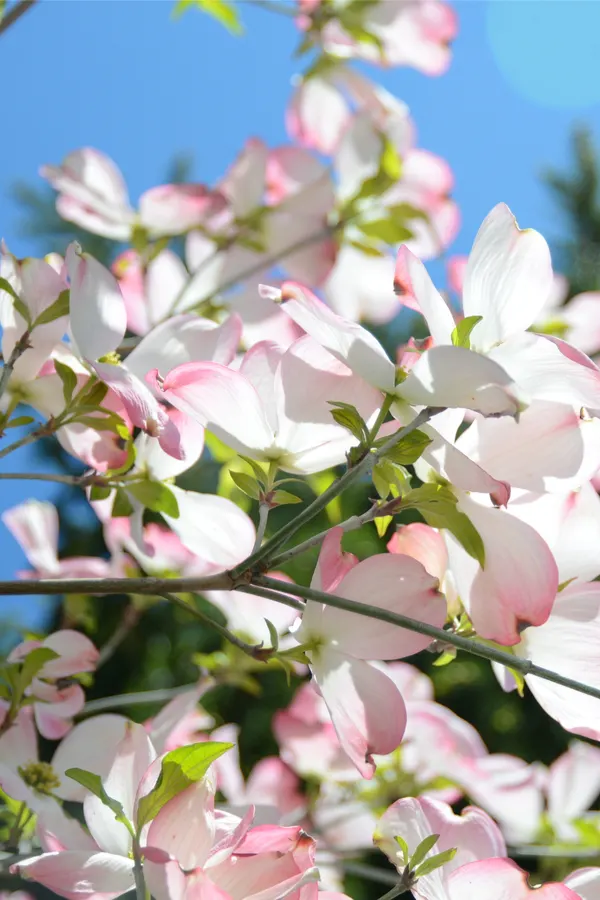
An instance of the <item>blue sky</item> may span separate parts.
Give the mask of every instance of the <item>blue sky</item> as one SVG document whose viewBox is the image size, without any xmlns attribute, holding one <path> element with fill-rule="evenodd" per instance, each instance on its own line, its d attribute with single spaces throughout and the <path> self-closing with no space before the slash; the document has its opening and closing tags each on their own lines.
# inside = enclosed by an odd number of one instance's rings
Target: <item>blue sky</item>
<svg viewBox="0 0 600 900">
<path fill-rule="evenodd" d="M 162 181 L 168 160 L 178 151 L 194 155 L 194 178 L 209 182 L 220 176 L 248 136 L 257 134 L 273 146 L 286 140 L 283 115 L 296 67 L 292 54 L 298 40 L 292 20 L 239 2 L 246 33 L 237 39 L 208 17 L 192 9 L 178 21 L 171 20 L 169 0 L 43 0 L 0 38 L 0 79 L 3 86 L 3 137 L 0 147 L 0 231 L 12 251 L 23 257 L 35 248 L 17 233 L 17 211 L 6 194 L 16 179 L 36 182 L 41 163 L 59 162 L 68 151 L 84 145 L 96 146 L 112 156 L 124 173 L 134 201 L 143 190 Z M 569 161 L 569 130 L 583 122 L 600 138 L 600 3 L 581 0 L 463 0 L 454 4 L 461 22 L 452 65 L 447 75 L 432 79 L 410 70 L 373 71 L 373 75 L 412 109 L 421 145 L 447 158 L 456 174 L 456 195 L 462 211 L 463 227 L 453 250 L 467 253 L 479 223 L 494 204 L 502 200 L 510 205 L 522 225 L 540 229 L 551 242 L 563 234 L 563 223 L 538 177 L 547 166 L 563 166 Z M 50 500 L 56 491 L 50 484 L 1 482 L 0 511 L 30 496 Z M 11 537 L 0 527 L 0 578 L 8 578 L 26 563 Z M 38 464 L 26 450 L 2 461 L 3 471 L 24 471 Z M 15 602 L 0 598 L 0 613 L 12 615 L 32 606 L 26 598 Z"/>
</svg>

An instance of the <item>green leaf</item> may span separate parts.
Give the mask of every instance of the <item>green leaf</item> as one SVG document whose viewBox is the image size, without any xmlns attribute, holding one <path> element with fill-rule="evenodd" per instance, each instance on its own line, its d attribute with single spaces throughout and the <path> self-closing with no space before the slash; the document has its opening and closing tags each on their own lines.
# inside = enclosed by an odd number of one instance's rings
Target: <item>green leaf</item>
<svg viewBox="0 0 600 900">
<path fill-rule="evenodd" d="M 429 874 L 436 869 L 442 866 L 453 859 L 457 852 L 457 848 L 451 848 L 425 860 L 414 872 L 414 876 L 419 878 Z"/>
<path fill-rule="evenodd" d="M 118 488 L 116 492 L 111 514 L 113 518 L 128 517 L 134 513 L 133 507 L 129 499 L 125 490 Z"/>
<path fill-rule="evenodd" d="M 277 629 L 269 619 L 265 618 L 264 620 L 267 626 L 269 633 L 271 644 L 272 649 L 277 652 L 279 645 L 279 637 Z"/>
<path fill-rule="evenodd" d="M 243 29 L 236 9 L 234 5 L 226 0 L 180 0 L 176 4 L 172 14 L 174 18 L 178 18 L 188 9 L 192 6 L 194 6 L 217 20 L 232 33 L 238 35 L 242 33 Z"/>
<path fill-rule="evenodd" d="M 400 836 L 395 836 L 394 839 L 400 848 L 402 855 L 403 866 L 407 866 L 409 861 L 409 849 L 407 844 L 405 840 Z"/>
<path fill-rule="evenodd" d="M 31 315 L 29 309 L 6 278 L 0 276 L 0 290 L 4 291 L 10 295 L 13 301 L 14 307 L 19 314 L 26 322 L 29 328 L 31 328 Z"/>
<path fill-rule="evenodd" d="M 121 803 L 110 797 L 106 792 L 102 783 L 100 776 L 83 769 L 74 767 L 65 770 L 65 775 L 78 783 L 100 799 L 102 803 L 110 809 L 115 815 L 115 820 L 125 825 L 130 833 L 135 836 L 132 824 L 129 821 Z"/>
<path fill-rule="evenodd" d="M 386 218 L 376 219 L 368 221 L 360 221 L 355 224 L 366 237 L 391 245 L 402 243 L 413 237 L 413 233 L 403 225 L 395 222 L 391 218 L 387 217 Z"/>
<path fill-rule="evenodd" d="M 427 436 L 423 431 L 416 430 L 400 440 L 392 449 L 387 452 L 383 458 L 388 459 L 403 466 L 412 464 L 418 460 L 427 447 L 431 442 L 431 438 Z M 387 436 L 385 440 L 390 439 Z"/>
<path fill-rule="evenodd" d="M 160 774 L 154 789 L 140 800 L 138 806 L 137 828 L 139 832 L 144 825 L 155 817 L 165 804 L 188 787 L 202 779 L 212 763 L 233 746 L 229 743 L 215 742 L 202 742 L 178 748 L 166 754 L 162 761 Z"/>
<path fill-rule="evenodd" d="M 38 647 L 33 650 L 26 656 L 21 665 L 15 685 L 15 692 L 14 701 L 18 705 L 25 691 L 46 663 L 58 658 L 60 654 L 50 648 L 44 647 Z"/>
<path fill-rule="evenodd" d="M 374 519 L 374 521 L 377 533 L 380 538 L 384 537 L 390 524 L 393 520 L 393 515 L 387 515 L 385 516 L 379 516 Z"/>
<path fill-rule="evenodd" d="M 253 499 L 258 500 L 260 499 L 261 493 L 258 483 L 253 477 L 243 472 L 238 472 L 230 469 L 229 474 L 236 486 L 245 494 Z"/>
<path fill-rule="evenodd" d="M 19 416 L 12 419 L 7 423 L 3 427 L 8 430 L 12 428 L 25 426 L 31 424 L 35 422 L 34 418 L 30 416 Z"/>
<path fill-rule="evenodd" d="M 438 667 L 443 667 L 449 664 L 456 658 L 457 654 L 457 650 L 455 647 L 451 647 L 443 652 L 437 657 L 433 663 L 433 666 Z"/>
<path fill-rule="evenodd" d="M 392 493 L 396 496 L 403 496 L 410 488 L 410 475 L 401 465 L 393 461 L 386 459 L 379 459 L 373 470 L 373 483 L 381 498 L 385 499 Z"/>
<path fill-rule="evenodd" d="M 69 290 L 65 290 L 60 293 L 58 297 L 53 303 L 40 313 L 41 314 L 33 321 L 32 329 L 42 325 L 47 324 L 61 317 L 69 315 L 70 301 L 70 294 Z"/>
<path fill-rule="evenodd" d="M 424 860 L 427 854 L 433 847 L 439 838 L 439 834 L 431 834 L 421 841 L 412 855 L 409 863 L 411 870 L 416 869 L 419 864 Z"/>
<path fill-rule="evenodd" d="M 130 494 L 147 508 L 155 512 L 164 513 L 168 516 L 175 519 L 179 518 L 179 509 L 177 499 L 171 490 L 165 485 L 158 482 L 147 480 L 129 483 L 127 483 L 127 490 Z"/>
<path fill-rule="evenodd" d="M 303 499 L 285 490 L 275 490 L 270 494 L 269 499 L 270 504 L 277 506 L 301 503 Z"/>
<path fill-rule="evenodd" d="M 366 443 L 369 435 L 366 424 L 354 406 L 340 401 L 329 401 L 329 405 L 332 406 L 331 414 L 336 423 L 348 430 L 361 443 Z"/>
<path fill-rule="evenodd" d="M 69 366 L 55 359 L 54 364 L 56 372 L 62 382 L 64 402 L 67 407 L 70 404 L 72 400 L 74 392 L 77 386 L 77 376 Z"/>
<path fill-rule="evenodd" d="M 111 487 L 96 484 L 91 486 L 90 493 L 90 501 L 98 501 L 106 499 L 109 497 L 112 491 Z"/>
<path fill-rule="evenodd" d="M 394 182 L 400 179 L 402 170 L 402 160 L 394 143 L 385 136 L 383 138 L 383 147 L 380 159 L 380 169 Z"/>
<path fill-rule="evenodd" d="M 240 459 L 250 467 L 258 483 L 265 489 L 267 482 L 267 474 L 258 462 L 240 454 Z"/>
<path fill-rule="evenodd" d="M 386 255 L 384 251 L 375 246 L 356 240 L 350 240 L 348 243 L 356 249 L 370 257 L 382 258 Z"/>
<path fill-rule="evenodd" d="M 85 403 L 86 405 L 96 409 L 100 407 L 108 392 L 108 386 L 102 382 L 91 379 L 77 395 L 77 399 L 78 405 Z"/>
<path fill-rule="evenodd" d="M 420 487 L 412 490 L 403 497 L 403 506 L 417 509 L 430 526 L 438 528 L 447 528 L 457 539 L 469 555 L 476 559 L 483 570 L 485 566 L 485 548 L 479 533 L 468 517 L 457 509 L 457 499 L 448 486 L 436 484 L 425 484 Z"/>
<path fill-rule="evenodd" d="M 452 345 L 459 346 L 470 350 L 470 335 L 477 324 L 482 320 L 482 316 L 473 315 L 463 318 L 455 327 L 451 334 Z"/>
</svg>

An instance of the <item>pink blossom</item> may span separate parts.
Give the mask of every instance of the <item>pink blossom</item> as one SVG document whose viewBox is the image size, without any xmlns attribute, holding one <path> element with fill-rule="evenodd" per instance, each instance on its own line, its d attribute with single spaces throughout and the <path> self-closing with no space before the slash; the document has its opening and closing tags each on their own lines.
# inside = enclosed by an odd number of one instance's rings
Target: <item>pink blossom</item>
<svg viewBox="0 0 600 900">
<path fill-rule="evenodd" d="M 86 230 L 119 241 L 126 241 L 131 238 L 132 230 L 137 226 L 147 231 L 150 237 L 179 234 L 205 222 L 223 210 L 226 200 L 217 192 L 212 192 L 203 185 L 195 184 L 162 185 L 148 190 L 141 196 L 138 216 L 131 207 L 122 175 L 113 161 L 100 151 L 90 148 L 84 148 L 69 153 L 59 166 L 47 165 L 42 167 L 41 173 L 58 192 L 57 210 L 62 217 L 75 223 Z"/>
<path fill-rule="evenodd" d="M 404 868 L 401 850 L 394 837 L 399 836 L 406 842 L 411 856 L 422 841 L 433 834 L 440 835 L 425 859 L 455 847 L 457 852 L 450 861 L 419 878 L 412 889 L 415 896 L 424 900 L 446 900 L 453 873 L 475 860 L 485 860 L 506 855 L 506 847 L 501 832 L 491 818 L 482 810 L 475 807 L 466 807 L 458 817 L 447 804 L 425 798 L 405 798 L 391 805 L 379 820 L 374 837 L 374 841 L 401 873 Z"/>
<path fill-rule="evenodd" d="M 26 692 L 34 701 L 33 705 L 38 729 L 44 737 L 55 740 L 64 736 L 71 728 L 73 716 L 80 712 L 85 702 L 85 694 L 80 684 L 72 679 L 74 675 L 95 670 L 98 658 L 98 651 L 89 639 L 82 634 L 72 630 L 62 630 L 53 633 L 42 641 L 30 640 L 24 642 L 13 649 L 8 657 L 8 662 L 20 662 L 26 659 L 29 653 L 39 647 L 47 648 L 58 654 L 58 658 L 47 661 L 37 673 Z"/>
<path fill-rule="evenodd" d="M 486 900 L 535 900 L 577 900 L 579 895 L 564 884 L 552 883 L 534 888 L 529 887 L 527 873 L 510 859 L 490 859 L 470 863 L 453 872 L 448 881 L 448 900 L 478 900 L 485 896 Z"/>
<path fill-rule="evenodd" d="M 333 358 L 309 337 L 302 337 L 285 351 L 273 344 L 262 342 L 247 352 L 239 371 L 214 363 L 199 363 L 177 366 L 161 381 L 155 381 L 166 400 L 207 427 L 230 447 L 254 459 L 278 462 L 283 469 L 304 474 L 323 470 L 344 460 L 346 452 L 358 441 L 332 419 L 330 401 L 352 402 L 368 422 L 374 417 L 380 404 L 380 395 Z"/>
<path fill-rule="evenodd" d="M 375 619 L 357 620 L 356 614 L 308 601 L 294 637 L 305 649 L 313 676 L 326 703 L 341 744 L 364 778 L 371 778 L 374 772 L 373 754 L 381 755 L 394 751 L 401 741 L 406 726 L 406 709 L 400 692 L 386 674 L 368 663 L 368 659 L 394 659 L 417 652 L 430 643 L 428 638 L 387 625 Z M 437 580 L 428 576 L 421 565 L 408 557 L 377 555 L 360 562 L 351 554 L 344 554 L 341 549 L 342 528 L 333 528 L 325 538 L 312 582 L 313 587 L 353 600 L 363 600 L 366 595 L 374 605 L 441 626 L 446 616 L 445 600 L 437 591 Z"/>
<path fill-rule="evenodd" d="M 6 289 L 0 288 L 0 325 L 2 329 L 2 340 L 1 347 L 4 360 L 8 361 L 18 341 L 28 331 L 27 346 L 15 363 L 11 377 L 12 384 L 26 384 L 34 380 L 54 348 L 60 341 L 67 329 L 69 318 L 65 315 L 58 316 L 54 320 L 31 329 L 16 307 L 13 297 Z M 33 259 L 17 260 L 2 243 L 0 247 L 0 277 L 5 279 L 28 311 L 33 323 L 57 301 L 60 294 L 68 288 L 63 270 L 57 271 L 47 260 Z"/>
</svg>

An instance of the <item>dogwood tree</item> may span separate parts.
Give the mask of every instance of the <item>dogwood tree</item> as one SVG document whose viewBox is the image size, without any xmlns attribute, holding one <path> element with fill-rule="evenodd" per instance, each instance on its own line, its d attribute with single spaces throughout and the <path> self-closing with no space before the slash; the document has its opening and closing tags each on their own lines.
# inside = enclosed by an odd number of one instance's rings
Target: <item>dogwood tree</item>
<svg viewBox="0 0 600 900">
<path fill-rule="evenodd" d="M 217 183 L 151 185 L 134 204 L 118 167 L 100 148 L 83 147 L 41 167 L 62 219 L 115 244 L 108 266 L 74 240 L 63 253 L 18 260 L 5 242 L 0 253 L 1 409 L 0 479 L 53 481 L 79 490 L 102 531 L 106 553 L 61 557 L 57 508 L 28 496 L 1 517 L 32 567 L 0 587 L 2 596 L 43 594 L 63 597 L 58 626 L 45 635 L 24 635 L 0 667 L 0 865 L 16 895 L 31 880 L 64 898 L 115 898 L 135 889 L 137 900 L 312 900 L 342 900 L 348 872 L 390 884 L 385 900 L 407 893 L 430 900 L 600 897 L 600 866 L 579 867 L 541 885 L 512 859 L 558 845 L 597 862 L 600 821 L 590 810 L 600 789 L 600 534 L 600 372 L 574 320 L 561 338 L 544 325 L 556 299 L 556 279 L 545 237 L 520 225 L 501 199 L 483 221 L 467 260 L 453 260 L 448 284 L 460 304 L 435 287 L 423 262 L 446 251 L 459 225 L 447 163 L 419 146 L 407 106 L 352 65 L 411 66 L 432 77 L 448 67 L 457 17 L 444 0 L 269 0 L 258 4 L 288 16 L 305 63 L 285 110 L 290 143 L 274 148 L 251 136 Z M 458 653 L 488 660 L 496 676 L 487 701 L 492 708 L 504 691 L 530 692 L 548 715 L 575 739 L 549 767 L 489 749 L 471 723 L 435 700 L 432 680 L 406 660 L 426 649 L 451 673 Z M 140 691 L 89 698 L 125 640 L 136 655 L 140 623 L 157 610 L 182 623 L 193 680 L 170 691 L 145 683 Z M 265 673 L 288 690 L 252 766 L 243 757 L 245 734 L 228 710 L 226 689 L 257 697 Z M 13 451 L 51 437 L 75 467 L 69 474 L 11 471 Z M 429 333 L 389 349 L 372 333 L 405 309 Z M 180 0 L 177 13 L 210 12 L 235 32 L 239 12 L 225 0 Z M 116 595 L 128 597 L 123 620 L 100 642 L 91 609 L 101 618 Z M 293 562 L 311 552 L 317 556 L 309 584 L 291 578 Z M 370 552 L 356 555 L 343 545 L 349 532 L 365 535 Z M 32 4 L 16 3 L 0 23 L 0 35 Z M 193 621 L 217 642 L 210 650 L 194 645 Z M 375 847 L 383 854 L 379 868 L 351 861 Z M 196 491 L 191 472 L 212 471 L 212 485 Z M 132 714 L 153 703 L 154 715 Z"/>
</svg>

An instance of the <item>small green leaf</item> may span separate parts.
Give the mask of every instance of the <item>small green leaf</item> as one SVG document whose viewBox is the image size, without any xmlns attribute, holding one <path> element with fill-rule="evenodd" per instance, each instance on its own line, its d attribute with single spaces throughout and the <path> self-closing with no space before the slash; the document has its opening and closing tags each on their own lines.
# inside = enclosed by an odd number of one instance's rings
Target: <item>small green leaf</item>
<svg viewBox="0 0 600 900">
<path fill-rule="evenodd" d="M 52 660 L 59 658 L 59 654 L 55 651 L 46 647 L 38 647 L 33 650 L 26 656 L 21 665 L 17 682 L 18 688 L 18 701 L 20 699 L 35 677 L 46 664 Z"/>
<path fill-rule="evenodd" d="M 274 490 L 269 496 L 269 503 L 272 505 L 277 506 L 301 503 L 303 499 L 285 490 Z"/>
<path fill-rule="evenodd" d="M 257 481 L 263 488 L 266 487 L 267 481 L 267 475 L 258 462 L 240 454 L 240 459 L 250 467 Z"/>
<path fill-rule="evenodd" d="M 417 430 L 412 432 L 402 439 L 391 449 L 385 454 L 384 458 L 404 466 L 412 464 L 418 460 L 427 447 L 431 442 L 431 438 L 427 436 L 424 432 Z M 387 436 L 385 440 L 390 439 Z"/>
<path fill-rule="evenodd" d="M 268 629 L 271 643 L 271 646 L 274 651 L 277 651 L 279 646 L 279 637 L 277 629 L 269 619 L 266 618 L 264 619 Z"/>
<path fill-rule="evenodd" d="M 485 548 L 479 533 L 467 515 L 457 510 L 457 499 L 448 486 L 436 484 L 426 484 L 410 491 L 403 497 L 403 506 L 417 509 L 430 526 L 438 528 L 447 528 L 458 540 L 469 555 L 476 559 L 483 570 L 485 566 Z"/>
<path fill-rule="evenodd" d="M 389 526 L 393 520 L 393 515 L 387 515 L 385 516 L 379 516 L 374 519 L 374 521 L 377 533 L 380 538 L 383 538 L 386 533 Z"/>
<path fill-rule="evenodd" d="M 64 400 L 67 407 L 70 404 L 75 390 L 77 386 L 77 376 L 69 366 L 57 360 L 54 361 L 55 370 L 62 383 Z"/>
<path fill-rule="evenodd" d="M 332 406 L 331 414 L 336 423 L 340 425 L 350 432 L 360 443 L 366 443 L 368 439 L 368 430 L 366 424 L 354 406 L 340 401 L 329 401 L 329 405 Z"/>
<path fill-rule="evenodd" d="M 7 423 L 3 426 L 6 430 L 17 427 L 22 427 L 31 424 L 35 422 L 34 418 L 30 416 L 19 416 L 12 419 Z"/>
<path fill-rule="evenodd" d="M 96 484 L 91 486 L 90 493 L 90 501 L 99 501 L 107 499 L 111 495 L 112 489 L 111 487 Z"/>
<path fill-rule="evenodd" d="M 431 834 L 421 841 L 412 855 L 409 863 L 411 870 L 416 869 L 419 864 L 424 860 L 427 854 L 433 847 L 439 838 L 439 834 Z"/>
<path fill-rule="evenodd" d="M 158 482 L 147 480 L 129 483 L 127 483 L 127 490 L 132 496 L 147 508 L 155 512 L 163 513 L 168 516 L 175 519 L 179 518 L 179 509 L 177 499 L 171 490 L 165 485 Z"/>
<path fill-rule="evenodd" d="M 443 652 L 437 657 L 433 663 L 433 666 L 438 667 L 443 667 L 454 661 L 457 655 L 457 650 L 455 647 L 451 647 Z"/>
<path fill-rule="evenodd" d="M 115 495 L 115 498 L 112 509 L 112 517 L 117 518 L 123 517 L 127 518 L 133 514 L 134 510 L 125 490 L 118 488 Z"/>
<path fill-rule="evenodd" d="M 385 252 L 377 247 L 357 240 L 350 240 L 348 243 L 356 249 L 370 257 L 382 258 L 386 256 Z"/>
<path fill-rule="evenodd" d="M 236 9 L 234 5 L 226 0 L 179 0 L 176 5 L 173 11 L 173 17 L 178 18 L 188 9 L 192 6 L 195 6 L 203 12 L 214 18 L 218 21 L 232 33 L 238 35 L 242 33 L 243 29 Z"/>
<path fill-rule="evenodd" d="M 41 314 L 33 321 L 32 329 L 49 323 L 61 317 L 69 315 L 70 299 L 70 294 L 69 290 L 65 290 L 60 293 L 58 297 L 53 303 L 40 313 Z"/>
<path fill-rule="evenodd" d="M 132 824 L 129 821 L 121 803 L 110 797 L 106 792 L 102 783 L 100 776 L 80 768 L 70 768 L 65 771 L 65 775 L 78 783 L 100 799 L 102 803 L 110 809 L 115 815 L 115 820 L 125 825 L 130 833 L 135 836 Z"/>
<path fill-rule="evenodd" d="M 392 493 L 396 496 L 401 496 L 410 490 L 410 476 L 406 469 L 401 465 L 393 461 L 386 459 L 379 459 L 373 470 L 373 483 L 380 496 L 384 500 Z"/>
<path fill-rule="evenodd" d="M 400 848 L 402 855 L 402 861 L 404 866 L 407 866 L 409 861 L 409 849 L 406 841 L 400 836 L 395 836 L 394 839 Z"/>
<path fill-rule="evenodd" d="M 573 577 L 566 580 L 558 585 L 557 592 L 557 594 L 561 592 L 573 582 L 577 579 L 577 576 L 573 576 Z"/>
<path fill-rule="evenodd" d="M 229 743 L 215 742 L 202 742 L 178 748 L 166 754 L 162 761 L 160 774 L 154 789 L 140 800 L 138 806 L 137 828 L 139 832 L 144 825 L 155 817 L 164 805 L 188 787 L 202 779 L 212 763 L 233 746 Z"/>
<path fill-rule="evenodd" d="M 243 472 L 238 472 L 230 469 L 229 474 L 236 486 L 245 494 L 253 499 L 258 500 L 260 499 L 261 493 L 258 483 L 253 477 Z"/>
<path fill-rule="evenodd" d="M 451 861 L 457 853 L 457 848 L 451 848 L 426 859 L 414 872 L 414 877 L 419 878 L 429 874 L 436 869 Z"/>
<path fill-rule="evenodd" d="M 473 330 L 482 319 L 482 316 L 475 315 L 463 318 L 455 327 L 451 334 L 451 339 L 453 345 L 470 349 L 470 337 Z"/>
<path fill-rule="evenodd" d="M 400 179 L 402 168 L 402 161 L 397 149 L 393 142 L 386 137 L 383 137 L 383 147 L 380 159 L 380 169 L 394 182 Z"/>
<path fill-rule="evenodd" d="M 26 322 L 29 328 L 31 328 L 31 315 L 29 309 L 23 301 L 18 295 L 12 286 L 6 278 L 0 276 L 0 291 L 4 291 L 10 295 L 13 301 L 14 307 L 19 314 Z"/>
<path fill-rule="evenodd" d="M 95 409 L 99 408 L 105 397 L 108 392 L 108 386 L 102 382 L 92 379 L 81 389 L 77 396 L 78 405 L 83 403 Z"/>
<path fill-rule="evenodd" d="M 409 229 L 388 217 L 366 221 L 360 221 L 356 223 L 361 232 L 368 238 L 380 241 L 386 244 L 394 245 L 405 242 L 413 237 L 413 232 Z"/>
</svg>

